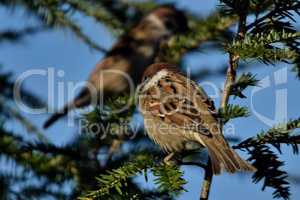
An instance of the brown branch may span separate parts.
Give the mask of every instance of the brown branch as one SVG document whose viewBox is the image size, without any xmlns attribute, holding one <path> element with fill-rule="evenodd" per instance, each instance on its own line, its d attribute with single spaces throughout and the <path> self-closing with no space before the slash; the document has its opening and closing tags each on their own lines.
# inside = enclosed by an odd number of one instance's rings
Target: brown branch
<svg viewBox="0 0 300 200">
<path fill-rule="evenodd" d="M 236 70 L 239 59 L 239 56 L 230 53 L 229 56 L 229 64 L 226 75 L 226 79 L 223 91 L 223 94 L 221 102 L 221 108 L 225 108 L 228 103 L 231 91 L 232 86 L 235 82 L 236 76 Z"/>
<path fill-rule="evenodd" d="M 226 79 L 223 91 L 223 94 L 221 102 L 221 108 L 225 108 L 228 103 L 232 87 L 235 82 L 236 76 L 236 70 L 238 66 L 239 60 L 239 55 L 237 54 L 230 53 L 229 56 L 229 64 L 226 75 Z M 250 1 L 236 1 L 236 3 L 241 4 L 238 6 L 239 10 L 239 14 L 238 12 L 239 17 L 238 32 L 237 30 L 236 40 L 244 40 L 247 29 L 246 22 L 248 12 L 249 2 Z M 208 200 L 209 195 L 212 182 L 213 178 L 213 173 L 211 164 L 211 160 L 209 158 L 207 166 L 205 169 L 204 182 L 203 180 L 202 187 L 200 196 L 200 200 Z"/>
<path fill-rule="evenodd" d="M 211 186 L 213 177 L 213 173 L 212 168 L 211 161 L 209 158 L 207 166 L 205 167 L 205 171 L 204 180 L 202 184 L 202 187 L 200 196 L 200 200 L 206 200 L 208 199 Z"/>
<path fill-rule="evenodd" d="M 185 162 L 179 161 L 178 164 L 181 165 L 187 165 L 192 166 L 190 165 L 195 166 L 205 169 L 207 166 L 201 163 L 195 162 Z"/>
<path fill-rule="evenodd" d="M 223 94 L 221 102 L 221 108 L 224 108 L 228 103 L 231 91 L 232 86 L 235 82 L 236 76 L 236 71 L 239 61 L 239 55 L 237 54 L 230 53 L 229 56 L 229 64 L 226 75 L 226 79 L 223 91 Z M 236 36 L 236 40 L 243 40 L 245 37 L 246 32 L 247 28 L 246 23 L 248 3 L 245 3 L 243 9 L 241 7 L 241 10 L 239 14 L 239 18 L 238 31 Z"/>
</svg>

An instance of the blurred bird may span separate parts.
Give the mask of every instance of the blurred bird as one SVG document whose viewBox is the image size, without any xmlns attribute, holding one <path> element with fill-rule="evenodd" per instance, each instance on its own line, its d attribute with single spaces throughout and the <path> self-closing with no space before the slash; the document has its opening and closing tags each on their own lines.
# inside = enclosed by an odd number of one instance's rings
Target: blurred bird
<svg viewBox="0 0 300 200">
<path fill-rule="evenodd" d="M 44 128 L 47 128 L 57 120 L 68 113 L 71 109 L 87 106 L 91 104 L 95 97 L 99 98 L 100 94 L 104 99 L 109 96 L 126 92 L 130 89 L 130 82 L 134 86 L 138 84 L 145 69 L 149 65 L 153 63 L 162 42 L 168 39 L 176 33 L 185 32 L 187 29 L 187 20 L 183 13 L 171 6 L 161 6 L 142 18 L 140 22 L 135 26 L 126 34 L 120 38 L 117 42 L 107 54 L 104 59 L 100 61 L 90 75 L 86 85 L 75 99 L 66 105 L 60 110 L 52 115 L 44 124 Z"/>
<path fill-rule="evenodd" d="M 162 147 L 162 149 L 170 154 L 166 158 L 169 160 L 174 153 L 185 150 L 197 143 L 201 147 L 206 147 L 211 161 L 214 174 L 220 174 L 222 170 L 232 173 L 240 170 L 245 171 L 256 171 L 253 166 L 241 158 L 229 145 L 224 138 L 217 117 L 217 113 L 212 100 L 207 95 L 204 90 L 193 81 L 181 74 L 176 66 L 166 63 L 157 63 L 149 66 L 145 71 L 143 77 L 143 81 L 139 87 L 138 92 L 139 108 L 143 116 L 146 130 L 149 137 Z"/>
</svg>

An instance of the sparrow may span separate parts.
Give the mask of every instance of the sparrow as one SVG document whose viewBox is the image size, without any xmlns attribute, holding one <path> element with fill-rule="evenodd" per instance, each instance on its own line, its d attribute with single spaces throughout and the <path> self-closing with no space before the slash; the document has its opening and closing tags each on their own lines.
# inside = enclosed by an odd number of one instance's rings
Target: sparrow
<svg viewBox="0 0 300 200">
<path fill-rule="evenodd" d="M 238 171 L 255 171 L 255 167 L 244 160 L 229 146 L 224 137 L 221 130 L 217 112 L 213 102 L 208 96 L 203 89 L 190 79 L 182 74 L 176 66 L 166 63 L 156 63 L 149 66 L 145 71 L 143 76 L 143 80 L 138 89 L 138 106 L 141 113 L 143 115 L 145 128 L 148 136 L 166 152 L 172 154 L 186 150 L 193 144 L 197 144 L 203 148 L 207 148 L 209 157 L 211 161 L 213 173 L 217 175 L 224 171 L 231 173 Z"/>
<path fill-rule="evenodd" d="M 126 34 L 121 37 L 103 59 L 95 67 L 88 78 L 86 86 L 85 86 L 74 100 L 67 104 L 60 110 L 52 115 L 44 124 L 44 128 L 47 128 L 57 120 L 67 114 L 70 110 L 87 106 L 91 104 L 94 97 L 108 99 L 106 98 L 112 95 L 117 95 L 126 93 L 131 85 L 136 86 L 140 81 L 144 71 L 148 65 L 152 64 L 159 51 L 159 46 L 173 35 L 179 33 L 184 32 L 188 30 L 187 19 L 182 11 L 178 10 L 172 6 L 162 6 L 157 8 L 141 19 L 139 23 L 135 26 Z M 99 104 L 98 100 L 95 104 Z"/>
</svg>

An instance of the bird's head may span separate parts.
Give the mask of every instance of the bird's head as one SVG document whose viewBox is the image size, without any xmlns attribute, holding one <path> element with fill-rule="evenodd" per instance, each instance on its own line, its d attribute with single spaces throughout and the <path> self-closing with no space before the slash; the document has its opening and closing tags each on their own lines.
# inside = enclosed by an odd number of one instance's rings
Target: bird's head
<svg viewBox="0 0 300 200">
<path fill-rule="evenodd" d="M 165 70 L 167 73 L 168 71 L 175 72 L 179 72 L 179 68 L 175 65 L 168 63 L 155 63 L 151 65 L 147 67 L 147 68 L 144 72 L 142 79 L 143 82 L 148 79 L 151 79 L 154 75 L 163 70 Z"/>
<path fill-rule="evenodd" d="M 137 25 L 136 30 L 137 36 L 143 39 L 157 40 L 166 39 L 174 34 L 178 33 L 185 32 L 188 30 L 188 24 L 187 19 L 183 12 L 177 9 L 173 6 L 162 6 L 155 9 L 143 18 L 139 24 Z"/>
</svg>

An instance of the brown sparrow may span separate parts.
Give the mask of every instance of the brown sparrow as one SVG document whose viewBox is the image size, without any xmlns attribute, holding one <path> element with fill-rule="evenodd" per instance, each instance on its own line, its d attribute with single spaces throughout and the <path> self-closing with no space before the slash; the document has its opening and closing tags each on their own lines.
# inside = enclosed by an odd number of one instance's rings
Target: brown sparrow
<svg viewBox="0 0 300 200">
<path fill-rule="evenodd" d="M 206 94 L 204 90 L 193 81 L 181 74 L 176 66 L 166 63 L 157 63 L 149 66 L 146 70 L 143 76 L 143 81 L 138 89 L 138 96 L 139 108 L 144 118 L 145 128 L 149 136 L 155 143 L 159 144 L 164 151 L 169 152 L 179 152 L 187 149 L 190 144 L 197 144 L 202 147 L 206 147 L 211 160 L 213 173 L 218 175 L 223 169 L 228 172 L 233 173 L 240 170 L 251 171 L 255 171 L 254 167 L 240 157 L 229 145 L 224 138 L 221 132 L 219 123 L 217 117 L 217 113 L 213 102 Z"/>
<path fill-rule="evenodd" d="M 95 68 L 90 75 L 86 86 L 73 101 L 69 103 L 56 113 L 51 116 L 44 124 L 44 128 L 48 127 L 58 119 L 67 114 L 72 109 L 91 105 L 92 101 L 94 97 L 99 98 L 100 93 L 104 99 L 113 94 L 117 95 L 124 92 L 128 92 L 129 87 L 138 84 L 146 67 L 152 63 L 153 63 L 162 42 L 169 38 L 176 33 L 187 31 L 187 20 L 182 12 L 170 6 L 161 6 L 142 18 L 141 21 L 126 34 L 119 39 L 118 41 L 107 54 L 105 58 L 97 64 Z"/>
</svg>

